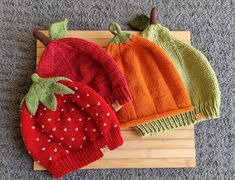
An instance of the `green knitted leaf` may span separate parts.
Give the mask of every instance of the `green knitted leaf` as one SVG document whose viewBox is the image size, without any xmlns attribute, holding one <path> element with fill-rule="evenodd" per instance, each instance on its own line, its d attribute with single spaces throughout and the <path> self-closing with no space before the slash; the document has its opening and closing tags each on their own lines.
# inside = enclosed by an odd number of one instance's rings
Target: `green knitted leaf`
<svg viewBox="0 0 235 180">
<path fill-rule="evenodd" d="M 55 82 L 63 80 L 70 81 L 72 81 L 68 78 L 64 77 L 55 77 L 53 78 L 49 78 L 51 79 Z"/>
<path fill-rule="evenodd" d="M 53 94 L 47 93 L 49 94 L 44 95 L 46 96 L 42 96 L 41 95 L 40 100 L 43 104 L 44 106 L 51 110 L 55 111 L 57 107 L 57 103 L 55 95 Z"/>
<path fill-rule="evenodd" d="M 31 87 L 28 94 L 27 94 L 25 98 L 26 102 L 26 105 L 28 109 L 31 114 L 35 115 L 36 112 L 38 107 L 39 101 L 38 96 L 37 98 L 37 94 L 33 86 L 31 86 Z"/>
<path fill-rule="evenodd" d="M 26 101 L 26 105 L 29 111 L 32 115 L 35 115 L 37 111 L 40 102 L 49 109 L 55 111 L 57 107 L 57 101 L 55 95 L 56 94 L 74 94 L 75 92 L 71 89 L 64 85 L 59 83 L 58 81 L 63 80 L 72 81 L 69 79 L 64 77 L 46 78 L 41 78 L 35 73 L 31 76 L 33 83 L 30 88 L 29 91 L 23 99 L 21 104 L 23 104 L 24 100 Z"/>
<path fill-rule="evenodd" d="M 142 15 L 138 15 L 134 17 L 134 19 L 129 22 L 128 21 L 128 25 L 131 29 L 143 31 L 149 24 L 150 26 L 150 18 L 144 14 L 140 14 Z"/>
<path fill-rule="evenodd" d="M 74 91 L 64 85 L 57 83 L 56 82 L 53 86 L 53 89 L 54 93 L 59 94 L 72 94 Z"/>
<path fill-rule="evenodd" d="M 131 38 L 132 37 L 130 33 L 126 33 L 122 31 L 120 26 L 119 24 L 115 22 L 111 22 L 109 25 L 109 29 L 112 34 L 114 34 L 114 36 L 109 43 L 121 43 L 129 41 Z"/>
<path fill-rule="evenodd" d="M 52 40 L 54 40 L 58 39 L 63 38 L 65 37 L 67 33 L 67 29 L 68 21 L 67 19 L 62 20 L 64 21 L 57 22 L 52 24 L 49 29 L 49 36 L 50 36 Z"/>
</svg>

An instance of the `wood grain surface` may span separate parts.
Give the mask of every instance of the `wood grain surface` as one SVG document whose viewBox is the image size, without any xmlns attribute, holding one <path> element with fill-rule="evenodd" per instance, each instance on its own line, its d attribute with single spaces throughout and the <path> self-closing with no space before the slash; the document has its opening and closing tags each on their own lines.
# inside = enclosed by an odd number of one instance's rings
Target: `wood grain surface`
<svg viewBox="0 0 235 180">
<path fill-rule="evenodd" d="M 117 149 L 116 150 L 105 153 L 103 158 L 83 168 L 86 169 L 97 169 L 120 168 L 167 168 L 196 167 L 195 156 L 194 126 L 188 126 L 190 127 L 178 128 L 178 129 L 158 134 L 158 135 L 145 138 L 142 138 L 134 129 L 130 128 L 122 130 L 122 134 L 124 139 L 124 145 Z M 108 43 L 113 36 L 109 31 L 77 31 L 68 31 L 67 37 L 78 37 L 94 42 L 98 44 L 102 47 L 106 47 Z M 190 32 L 186 31 L 171 31 L 172 35 L 178 39 L 190 45 Z M 45 47 L 41 42 L 37 40 L 36 45 L 36 63 L 38 63 L 43 52 Z M 34 162 L 33 165 L 34 170 L 43 170 L 45 169 L 36 162 Z M 139 31 L 127 31 L 133 34 L 139 34 Z M 49 33 L 46 31 L 40 31 L 47 35 Z"/>
</svg>

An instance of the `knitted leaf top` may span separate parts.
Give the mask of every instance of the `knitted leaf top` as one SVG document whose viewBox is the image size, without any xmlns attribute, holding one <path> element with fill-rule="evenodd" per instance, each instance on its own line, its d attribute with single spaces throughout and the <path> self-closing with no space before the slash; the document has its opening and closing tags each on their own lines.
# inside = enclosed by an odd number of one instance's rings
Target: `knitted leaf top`
<svg viewBox="0 0 235 180">
<path fill-rule="evenodd" d="M 166 54 L 162 49 L 152 42 L 139 36 L 132 35 L 121 32 L 119 25 L 115 23 L 110 24 L 115 27 L 110 30 L 115 36 L 107 47 L 107 51 L 117 63 L 124 75 L 126 79 L 133 99 L 132 102 L 123 107 L 120 111 L 116 112 L 122 127 L 130 127 L 147 122 L 167 117 L 173 115 L 185 113 L 193 110 L 188 92 L 175 67 Z M 166 119 L 164 123 L 170 123 Z M 116 28 L 116 30 L 112 30 Z"/>
<path fill-rule="evenodd" d="M 35 98 L 40 94 L 39 98 L 46 94 L 51 94 L 52 91 L 54 97 L 55 97 L 56 105 L 55 109 L 50 109 L 46 106 L 44 101 L 40 101 L 37 105 L 36 113 L 32 114 L 29 107 L 33 104 L 27 104 L 27 99 L 22 103 L 21 118 L 20 123 L 23 140 L 27 150 L 34 160 L 47 169 L 51 174 L 57 178 L 59 178 L 68 173 L 77 170 L 103 157 L 102 148 L 106 147 L 112 150 L 123 144 L 123 140 L 120 131 L 118 120 L 114 112 L 102 97 L 86 85 L 79 82 L 69 81 L 65 78 L 58 77 L 54 78 L 42 78 L 37 75 L 38 81 L 35 81 L 35 73 L 32 77 L 34 82 L 28 91 L 32 91 L 33 86 L 37 93 L 33 93 Z M 44 83 L 50 84 L 50 86 L 53 91 L 46 87 L 43 94 L 38 93 Z M 53 83 L 47 83 L 50 82 L 55 82 L 61 86 L 63 90 Z"/>
<path fill-rule="evenodd" d="M 167 28 L 163 27 L 159 24 L 151 24 L 142 32 L 142 36 L 154 42 L 162 48 L 163 48 L 172 61 L 176 67 L 182 78 L 190 94 L 191 99 L 195 109 L 192 116 L 183 117 L 182 121 L 195 120 L 196 117 L 206 119 L 213 119 L 219 117 L 220 113 L 220 104 L 221 102 L 220 91 L 218 83 L 216 76 L 207 59 L 201 52 L 193 47 L 182 42 L 173 37 L 170 32 Z M 136 128 L 144 135 L 151 135 L 159 131 L 150 127 L 156 127 L 157 120 L 154 122 L 150 123 L 139 126 Z"/>
</svg>

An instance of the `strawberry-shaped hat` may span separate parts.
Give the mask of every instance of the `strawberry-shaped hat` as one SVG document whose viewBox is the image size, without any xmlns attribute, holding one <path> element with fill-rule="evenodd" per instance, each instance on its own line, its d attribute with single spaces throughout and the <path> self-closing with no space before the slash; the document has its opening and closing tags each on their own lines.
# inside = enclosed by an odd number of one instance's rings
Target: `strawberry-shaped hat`
<svg viewBox="0 0 235 180">
<path fill-rule="evenodd" d="M 40 78 L 37 74 L 33 74 L 32 77 L 33 83 L 22 102 L 21 123 L 20 125 L 23 139 L 26 147 L 31 156 L 57 178 L 58 178 L 70 172 L 87 165 L 92 162 L 97 160 L 103 156 L 101 149 L 107 146 L 111 151 L 124 143 L 120 133 L 119 123 L 113 111 L 102 97 L 93 90 L 82 83 L 71 81 L 68 79 L 63 77 L 47 78 Z"/>
<path fill-rule="evenodd" d="M 52 24 L 49 31 L 50 38 L 39 32 L 34 32 L 34 36 L 40 40 L 46 47 L 41 58 L 38 66 L 36 72 L 42 77 L 50 77 L 61 76 L 69 78 L 74 81 L 78 81 L 83 83 L 87 85 L 98 93 L 111 105 L 123 105 L 131 100 L 131 96 L 129 92 L 127 84 L 125 79 L 114 60 L 98 45 L 92 42 L 87 41 L 83 39 L 77 38 L 63 38 L 66 34 L 67 24 L 67 20 Z"/>
</svg>

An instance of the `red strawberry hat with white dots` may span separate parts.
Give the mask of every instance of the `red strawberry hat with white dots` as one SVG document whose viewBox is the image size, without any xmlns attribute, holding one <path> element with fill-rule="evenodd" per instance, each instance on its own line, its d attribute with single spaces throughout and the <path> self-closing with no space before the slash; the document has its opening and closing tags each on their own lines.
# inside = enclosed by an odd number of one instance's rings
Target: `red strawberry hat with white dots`
<svg viewBox="0 0 235 180">
<path fill-rule="evenodd" d="M 33 74 L 32 77 L 33 83 L 28 92 L 22 101 L 21 123 L 20 123 L 23 140 L 28 151 L 33 158 L 35 160 L 44 167 L 57 178 L 83 167 L 103 157 L 102 148 L 107 146 L 111 151 L 124 143 L 120 132 L 120 128 L 118 120 L 115 114 L 103 98 L 93 90 L 82 83 L 70 81 L 69 79 L 63 77 L 45 78 L 40 78 L 37 74 Z"/>
</svg>

